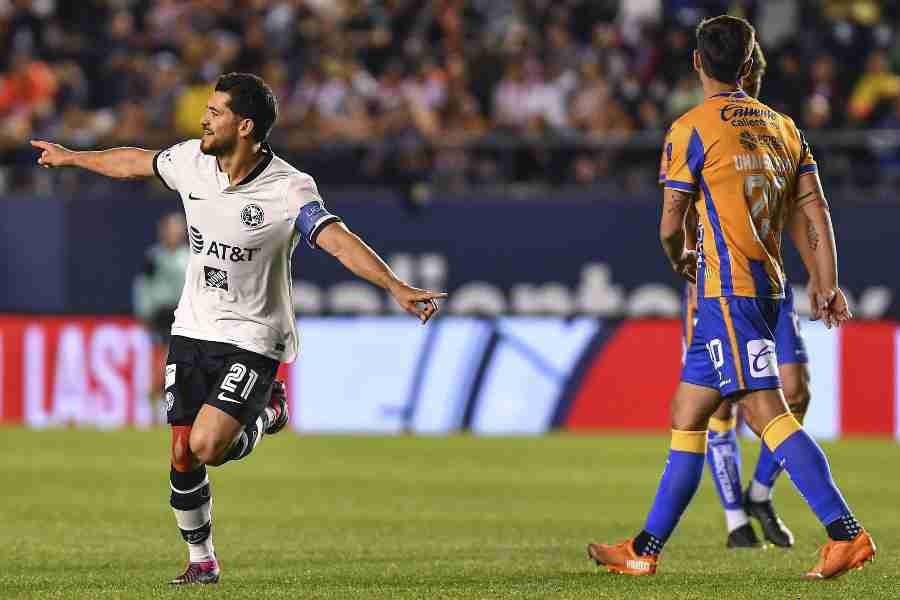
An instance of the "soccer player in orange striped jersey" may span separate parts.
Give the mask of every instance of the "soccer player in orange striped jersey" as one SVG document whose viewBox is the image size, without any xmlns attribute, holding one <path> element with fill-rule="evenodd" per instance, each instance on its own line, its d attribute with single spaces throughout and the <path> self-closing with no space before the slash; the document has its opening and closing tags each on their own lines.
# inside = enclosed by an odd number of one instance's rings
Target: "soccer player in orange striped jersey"
<svg viewBox="0 0 900 600">
<path fill-rule="evenodd" d="M 785 227 L 794 232 L 803 224 L 815 265 L 814 310 L 829 328 L 851 318 L 838 284 L 836 252 L 828 208 L 810 149 L 792 121 L 748 95 L 739 85 L 751 69 L 756 30 L 744 19 L 723 15 L 699 24 L 693 61 L 707 99 L 673 123 L 666 150 L 668 166 L 659 238 L 674 270 L 698 285 L 698 315 L 691 345 L 686 351 L 682 379 L 672 402 L 672 441 L 666 465 L 644 528 L 637 536 L 618 544 L 589 544 L 589 556 L 612 571 L 636 575 L 655 574 L 659 555 L 697 489 L 702 475 L 710 417 L 724 400 L 743 406 L 748 423 L 786 470 L 830 537 L 820 553 L 820 560 L 805 576 L 811 579 L 830 578 L 860 567 L 874 556 L 875 544 L 854 516 L 834 482 L 824 453 L 791 413 L 783 396 L 775 358 L 775 330 L 785 291 L 780 236 Z M 686 247 L 685 217 L 692 203 L 699 214 L 697 250 Z"/>
<path fill-rule="evenodd" d="M 794 542 L 793 535 L 778 516 L 772 501 L 772 489 L 775 481 L 783 470 L 767 447 L 763 445 L 752 480 L 746 491 L 742 491 L 741 459 L 736 430 L 735 406 L 724 401 L 711 418 L 708 436 L 707 463 L 721 503 L 724 509 L 728 534 L 725 546 L 731 548 L 760 547 L 760 542 L 750 522 L 750 516 L 757 519 L 762 528 L 765 539 L 776 546 L 791 547 Z M 791 286 L 785 284 L 785 299 L 782 303 L 775 331 L 777 364 L 785 398 L 792 413 L 802 424 L 810 398 L 807 352 L 802 339 Z M 757 42 L 754 46 L 751 70 L 742 82 L 742 88 L 750 97 L 759 98 L 767 61 L 760 46 Z M 696 314 L 696 285 L 687 281 L 685 288 L 683 319 L 684 349 L 690 347 Z M 686 217 L 686 247 L 696 249 L 697 212 L 691 206 Z M 794 238 L 813 280 L 815 272 L 814 259 L 808 245 L 808 240 Z M 661 159 L 659 181 L 664 187 L 668 165 L 666 158 L 667 138 Z"/>
</svg>

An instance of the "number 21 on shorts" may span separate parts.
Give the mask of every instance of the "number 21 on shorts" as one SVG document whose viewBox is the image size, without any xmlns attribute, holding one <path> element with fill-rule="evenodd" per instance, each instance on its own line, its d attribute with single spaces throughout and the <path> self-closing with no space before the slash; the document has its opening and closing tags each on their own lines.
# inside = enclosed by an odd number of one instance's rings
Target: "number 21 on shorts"
<svg viewBox="0 0 900 600">
<path fill-rule="evenodd" d="M 219 394 L 219 400 L 238 403 L 242 401 L 228 398 L 224 392 L 228 392 L 232 394 L 236 393 L 240 383 L 244 380 L 246 375 L 246 380 L 240 392 L 240 398 L 246 401 L 258 379 L 259 375 L 255 370 L 249 369 L 244 365 L 240 363 L 233 363 L 220 385 L 220 389 L 224 391 Z"/>
</svg>

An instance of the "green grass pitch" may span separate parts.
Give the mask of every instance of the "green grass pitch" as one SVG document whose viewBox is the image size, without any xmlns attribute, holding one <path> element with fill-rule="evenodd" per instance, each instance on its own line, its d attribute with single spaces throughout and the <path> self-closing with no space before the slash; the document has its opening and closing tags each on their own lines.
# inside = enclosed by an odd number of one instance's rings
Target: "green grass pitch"
<svg viewBox="0 0 900 600">
<path fill-rule="evenodd" d="M 557 435 L 535 438 L 300 437 L 287 432 L 267 438 L 248 460 L 210 470 L 214 496 L 214 537 L 224 574 L 218 588 L 171 589 L 165 582 L 183 568 L 186 552 L 168 506 L 168 432 L 162 429 L 148 432 L 32 431 L 0 428 L 0 598 L 391 598 L 746 599 L 854 599 L 900 598 L 900 480 L 897 469 L 900 446 L 890 441 L 854 441 L 826 445 L 836 478 L 859 517 L 873 533 L 880 553 L 875 563 L 833 582 L 804 582 L 798 576 L 816 561 L 814 554 L 825 535 L 787 479 L 781 480 L 776 502 L 799 542 L 793 550 L 726 551 L 723 519 L 708 473 L 694 502 L 663 554 L 658 577 L 632 578 L 602 573 L 585 558 L 586 542 L 619 540 L 640 530 L 658 480 L 668 444 L 666 437 L 571 436 Z M 745 442 L 745 480 L 754 466 L 758 444 Z"/>
</svg>

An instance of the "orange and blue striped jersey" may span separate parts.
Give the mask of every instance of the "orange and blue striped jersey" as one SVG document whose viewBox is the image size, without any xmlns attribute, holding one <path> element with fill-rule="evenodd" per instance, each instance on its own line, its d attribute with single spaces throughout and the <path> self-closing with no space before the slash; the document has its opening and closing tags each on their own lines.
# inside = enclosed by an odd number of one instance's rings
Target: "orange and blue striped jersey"
<svg viewBox="0 0 900 600">
<path fill-rule="evenodd" d="M 674 122 L 667 134 L 659 175 L 666 188 L 695 193 L 695 207 L 699 215 L 698 240 L 698 292 L 701 297 L 731 296 L 781 298 L 784 294 L 784 276 L 781 246 L 781 234 L 795 199 L 796 186 L 799 176 L 817 171 L 816 163 L 802 134 L 791 119 L 739 90 L 712 96 Z"/>
</svg>

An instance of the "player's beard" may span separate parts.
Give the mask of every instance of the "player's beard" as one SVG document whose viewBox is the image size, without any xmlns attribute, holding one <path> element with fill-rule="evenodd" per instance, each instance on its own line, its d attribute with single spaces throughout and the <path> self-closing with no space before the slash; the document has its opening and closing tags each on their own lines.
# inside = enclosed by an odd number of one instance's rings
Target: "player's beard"
<svg viewBox="0 0 900 600">
<path fill-rule="evenodd" d="M 204 136 L 201 140 L 201 150 L 204 154 L 219 157 L 228 154 L 234 150 L 237 142 L 237 135 L 226 137 L 220 133 L 209 136 Z"/>
</svg>

